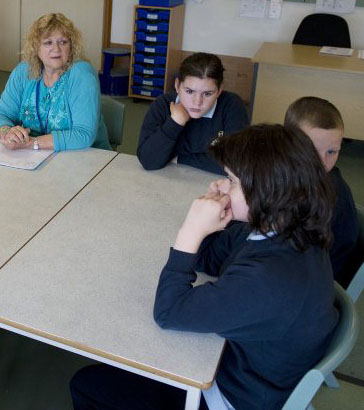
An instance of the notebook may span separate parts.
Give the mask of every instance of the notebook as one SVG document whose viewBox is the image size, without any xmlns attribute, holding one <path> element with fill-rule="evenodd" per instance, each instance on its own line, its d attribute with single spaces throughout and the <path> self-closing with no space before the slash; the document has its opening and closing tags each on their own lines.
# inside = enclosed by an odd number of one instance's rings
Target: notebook
<svg viewBox="0 0 364 410">
<path fill-rule="evenodd" d="M 27 149 L 9 150 L 0 143 L 0 165 L 10 167 L 22 169 L 33 170 L 36 168 L 47 158 L 55 151 L 51 150 L 35 150 Z"/>
</svg>

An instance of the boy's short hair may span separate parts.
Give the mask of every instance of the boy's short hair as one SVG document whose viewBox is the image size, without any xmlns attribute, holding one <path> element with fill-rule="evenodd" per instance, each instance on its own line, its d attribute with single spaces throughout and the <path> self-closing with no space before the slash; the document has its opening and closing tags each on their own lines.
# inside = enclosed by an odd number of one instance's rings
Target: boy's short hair
<svg viewBox="0 0 364 410">
<path fill-rule="evenodd" d="M 344 123 L 341 115 L 338 109 L 333 104 L 326 100 L 318 97 L 310 96 L 299 98 L 289 106 L 285 116 L 284 125 L 296 127 L 300 128 L 302 124 L 305 123 L 314 128 L 329 129 L 340 129 L 344 130 Z"/>
<path fill-rule="evenodd" d="M 327 249 L 331 242 L 331 222 L 333 198 L 332 188 L 325 170 L 313 144 L 307 135 L 298 129 L 280 125 L 260 124 L 248 127 L 241 131 L 226 137 L 218 137 L 209 149 L 211 153 L 220 164 L 226 167 L 240 179 L 241 186 L 249 209 L 249 223 L 252 229 L 259 231 L 264 234 L 274 231 L 288 239 L 295 249 L 305 250 L 311 243 Z"/>
</svg>

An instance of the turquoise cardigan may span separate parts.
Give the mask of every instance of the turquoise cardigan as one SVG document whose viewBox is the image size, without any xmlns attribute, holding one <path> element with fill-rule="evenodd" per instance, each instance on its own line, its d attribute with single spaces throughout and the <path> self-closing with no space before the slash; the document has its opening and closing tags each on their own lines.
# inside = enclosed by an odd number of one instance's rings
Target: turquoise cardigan
<svg viewBox="0 0 364 410">
<path fill-rule="evenodd" d="M 84 61 L 80 61 L 73 64 L 63 75 L 62 86 L 63 90 L 52 104 L 50 114 L 50 127 L 53 138 L 55 151 L 86 148 L 91 146 L 104 149 L 111 149 L 107 135 L 107 131 L 100 112 L 100 93 L 99 82 L 96 72 L 90 64 Z M 36 87 L 38 80 L 29 78 L 29 71 L 27 62 L 21 62 L 13 71 L 10 76 L 0 100 L 0 126 L 5 125 L 21 125 L 25 128 L 30 128 L 33 134 L 39 135 L 41 128 L 36 115 L 35 104 Z"/>
</svg>

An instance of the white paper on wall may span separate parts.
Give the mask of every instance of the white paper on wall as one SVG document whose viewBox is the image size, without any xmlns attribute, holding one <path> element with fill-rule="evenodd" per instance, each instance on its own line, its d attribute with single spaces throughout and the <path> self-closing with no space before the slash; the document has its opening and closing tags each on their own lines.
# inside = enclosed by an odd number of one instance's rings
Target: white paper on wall
<svg viewBox="0 0 364 410">
<path fill-rule="evenodd" d="M 269 15 L 268 13 L 269 18 L 273 18 L 276 19 L 280 18 L 282 10 L 283 2 L 283 0 L 271 0 L 269 10 Z"/>
<path fill-rule="evenodd" d="M 354 12 L 356 1 L 357 0 L 316 0 L 316 4 L 315 11 L 318 12 L 344 13 L 350 13 Z"/>
<path fill-rule="evenodd" d="M 240 14 L 239 12 L 240 17 L 248 17 L 263 18 L 265 17 L 265 13 L 267 2 L 267 0 L 242 0 L 240 8 Z"/>
</svg>

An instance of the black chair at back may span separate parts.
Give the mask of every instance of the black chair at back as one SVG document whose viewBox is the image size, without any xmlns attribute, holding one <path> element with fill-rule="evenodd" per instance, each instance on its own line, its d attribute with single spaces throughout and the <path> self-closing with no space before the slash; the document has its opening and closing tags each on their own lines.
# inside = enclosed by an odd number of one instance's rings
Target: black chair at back
<svg viewBox="0 0 364 410">
<path fill-rule="evenodd" d="M 349 29 L 347 22 L 343 17 L 337 15 L 320 13 L 317 13 L 306 16 L 301 22 L 297 30 L 292 43 L 296 44 L 318 46 L 326 46 L 351 48 L 351 43 Z"/>
</svg>

